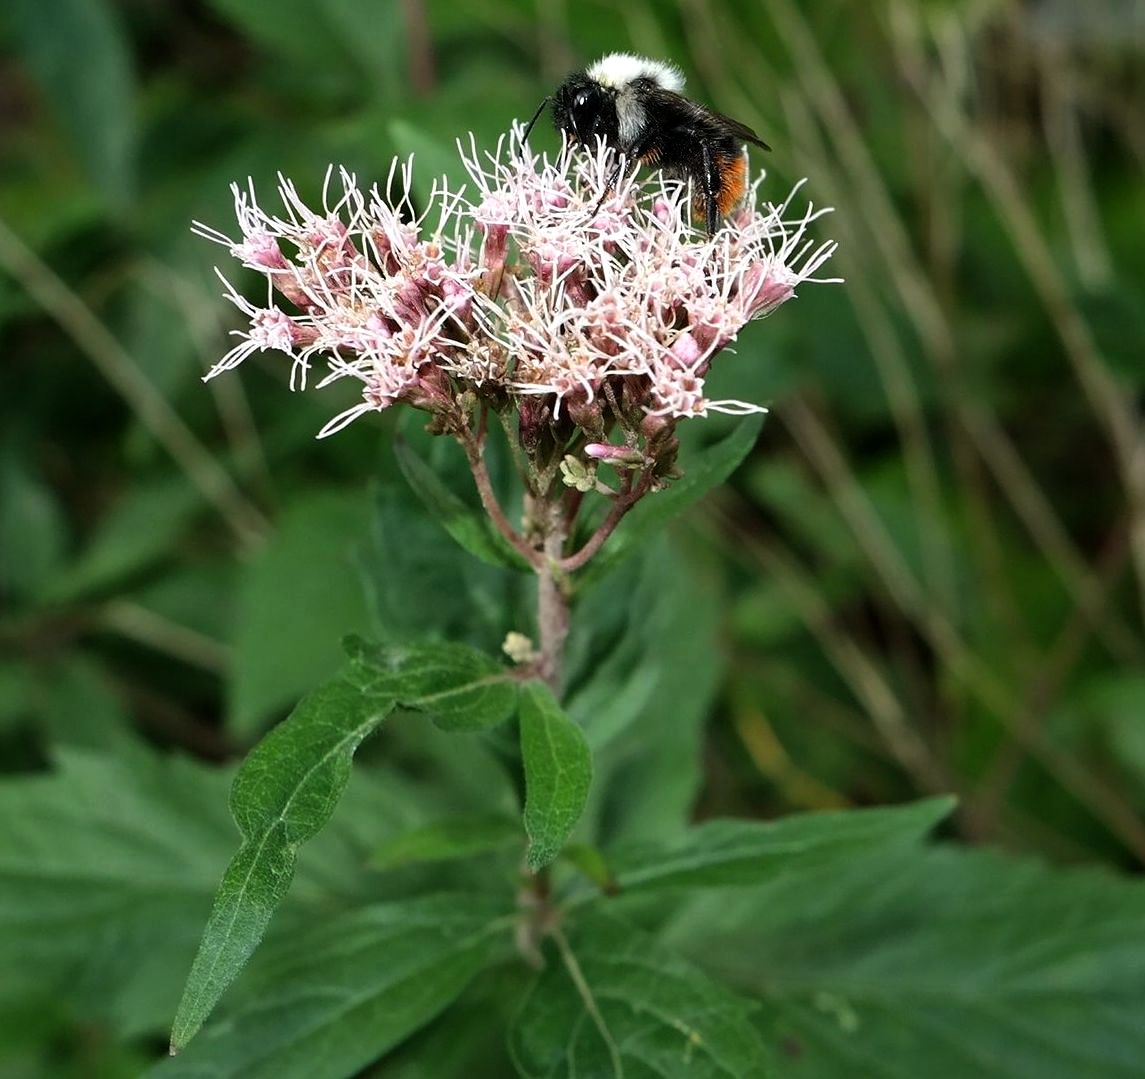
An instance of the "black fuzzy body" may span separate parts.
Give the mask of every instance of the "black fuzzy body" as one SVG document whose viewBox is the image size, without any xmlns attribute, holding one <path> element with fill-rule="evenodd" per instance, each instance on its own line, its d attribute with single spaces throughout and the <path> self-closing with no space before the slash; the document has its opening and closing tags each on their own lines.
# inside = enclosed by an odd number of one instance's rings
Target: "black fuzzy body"
<svg viewBox="0 0 1145 1079">
<path fill-rule="evenodd" d="M 589 145 L 598 137 L 630 161 L 648 165 L 692 182 L 698 208 L 703 211 L 710 234 L 745 192 L 745 142 L 768 148 L 751 128 L 659 85 L 654 78 L 639 77 L 619 88 L 607 87 L 580 71 L 569 76 L 552 95 L 553 124 L 575 142 Z M 619 177 L 619 164 L 610 182 Z"/>
<path fill-rule="evenodd" d="M 558 130 L 566 133 L 571 140 L 582 144 L 589 144 L 599 135 L 609 147 L 620 148 L 619 135 L 619 123 L 615 92 L 603 86 L 582 72 L 571 74 L 557 89 L 552 96 L 552 113 L 554 124 Z"/>
</svg>

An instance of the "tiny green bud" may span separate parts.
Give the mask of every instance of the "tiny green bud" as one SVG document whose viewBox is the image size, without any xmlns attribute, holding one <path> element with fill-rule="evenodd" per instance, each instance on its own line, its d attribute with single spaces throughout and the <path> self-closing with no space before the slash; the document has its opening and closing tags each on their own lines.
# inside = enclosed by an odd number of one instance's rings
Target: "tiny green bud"
<svg viewBox="0 0 1145 1079">
<path fill-rule="evenodd" d="M 588 492 L 596 487 L 595 467 L 587 467 L 583 461 L 573 455 L 569 454 L 564 457 L 560 464 L 563 484 L 582 492 Z"/>
</svg>

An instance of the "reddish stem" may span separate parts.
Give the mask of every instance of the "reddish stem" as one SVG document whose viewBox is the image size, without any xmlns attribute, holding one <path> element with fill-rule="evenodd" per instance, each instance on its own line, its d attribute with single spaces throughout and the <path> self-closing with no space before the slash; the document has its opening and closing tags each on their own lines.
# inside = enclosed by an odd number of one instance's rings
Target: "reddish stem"
<svg viewBox="0 0 1145 1079">
<path fill-rule="evenodd" d="M 618 495 L 604 520 L 590 538 L 577 552 L 561 561 L 558 567 L 565 573 L 572 573 L 584 566 L 590 559 L 596 555 L 626 514 L 647 492 L 651 484 L 651 471 L 645 471 L 636 485 Z"/>
<path fill-rule="evenodd" d="M 499 532 L 515 551 L 521 555 L 531 567 L 539 571 L 544 563 L 544 555 L 531 546 L 513 527 L 506 516 L 493 489 L 481 448 L 470 431 L 466 429 L 458 433 L 457 437 L 465 450 L 472 474 L 485 511 Z"/>
</svg>

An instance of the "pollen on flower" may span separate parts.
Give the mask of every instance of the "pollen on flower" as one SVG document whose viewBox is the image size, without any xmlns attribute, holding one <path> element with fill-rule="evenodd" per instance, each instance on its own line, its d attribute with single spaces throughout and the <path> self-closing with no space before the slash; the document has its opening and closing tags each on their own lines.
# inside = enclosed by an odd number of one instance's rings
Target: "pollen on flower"
<svg viewBox="0 0 1145 1079">
<path fill-rule="evenodd" d="M 359 417 L 404 402 L 432 413 L 443 423 L 473 395 L 495 410 L 519 410 L 522 440 L 535 437 L 537 423 L 580 427 L 601 448 L 611 428 L 627 431 L 625 457 L 642 461 L 644 450 L 628 445 L 637 431 L 667 447 L 674 422 L 712 412 L 763 411 L 758 404 L 707 399 L 704 382 L 714 359 L 750 321 L 770 314 L 816 277 L 836 245 L 810 239 L 810 229 L 824 211 L 791 212 L 796 189 L 782 204 L 759 203 L 760 176 L 740 209 L 713 236 L 693 226 L 691 193 L 678 181 L 625 168 L 613 189 L 607 188 L 615 158 L 603 143 L 590 152 L 566 144 L 554 155 L 535 154 L 516 127 L 487 152 L 472 137 L 458 146 L 469 183 L 456 191 L 440 180 L 419 214 L 411 194 L 412 161 L 394 162 L 385 185 L 364 190 L 346 169 L 328 169 L 318 210 L 306 204 L 291 180 L 278 177 L 279 215 L 263 210 L 252 183 L 232 186 L 239 233 L 235 238 L 196 223 L 196 233 L 225 247 L 243 266 L 261 273 L 285 303 L 254 307 L 229 283 L 226 295 L 250 320 L 235 346 L 209 371 L 208 379 L 258 353 L 277 350 L 293 358 L 292 387 L 304 388 L 310 363 L 320 360 L 327 368 L 319 387 L 348 378 L 358 383 L 359 401 L 330 421 L 319 434 L 330 435 Z"/>
</svg>

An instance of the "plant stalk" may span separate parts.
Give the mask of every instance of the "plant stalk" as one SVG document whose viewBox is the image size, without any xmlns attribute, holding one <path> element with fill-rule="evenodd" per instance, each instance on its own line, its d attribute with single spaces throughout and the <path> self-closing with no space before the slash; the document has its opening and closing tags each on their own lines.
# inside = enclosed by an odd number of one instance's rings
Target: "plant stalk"
<svg viewBox="0 0 1145 1079">
<path fill-rule="evenodd" d="M 540 642 L 539 673 L 556 697 L 560 698 L 563 651 L 569 628 L 569 603 L 566 587 L 567 578 L 560 565 L 566 537 L 566 525 L 559 499 L 545 500 L 540 506 L 544 535 L 541 560 L 537 568 L 537 620 Z"/>
</svg>

